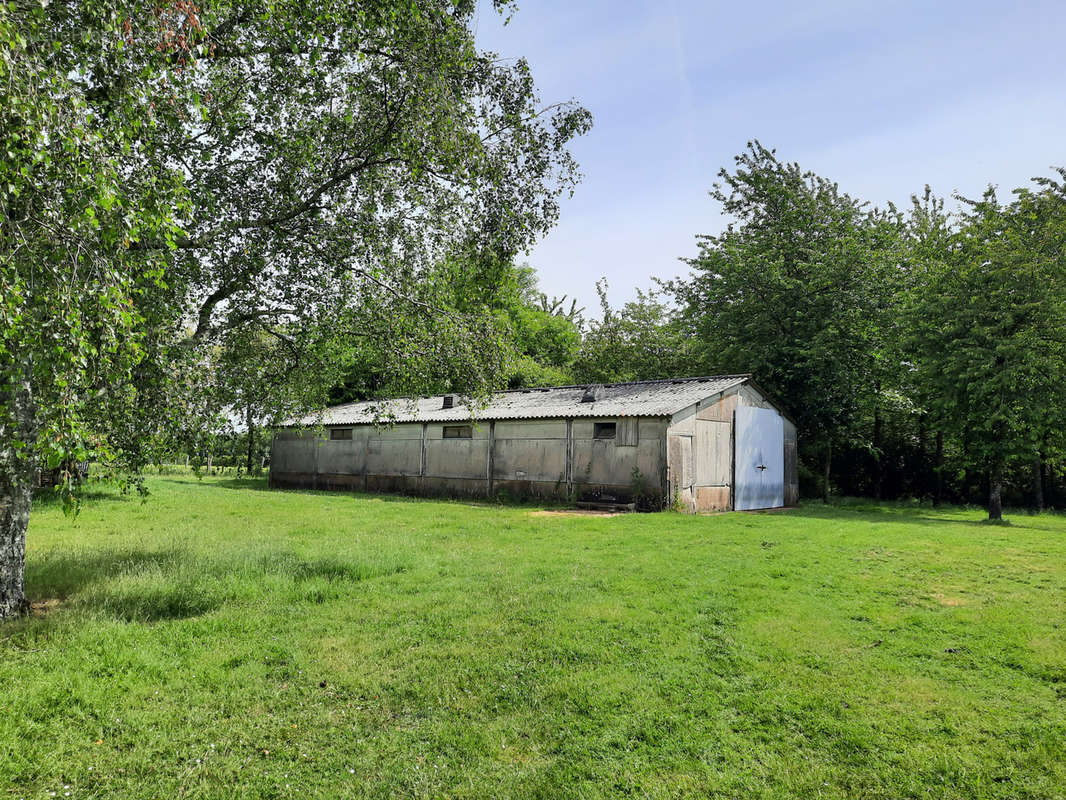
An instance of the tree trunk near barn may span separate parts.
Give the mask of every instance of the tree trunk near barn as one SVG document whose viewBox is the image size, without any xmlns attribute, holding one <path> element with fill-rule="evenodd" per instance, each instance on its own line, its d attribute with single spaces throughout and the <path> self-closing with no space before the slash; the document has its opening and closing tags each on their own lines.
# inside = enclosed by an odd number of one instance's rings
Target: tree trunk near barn
<svg viewBox="0 0 1066 800">
<path fill-rule="evenodd" d="M 935 478 L 935 486 L 934 505 L 939 506 L 942 501 L 943 493 L 943 478 L 942 474 L 944 447 L 943 436 L 943 431 L 938 429 L 936 437 Z"/>
<path fill-rule="evenodd" d="M 0 620 L 25 612 L 27 606 L 24 578 L 25 572 L 25 547 L 37 462 L 32 446 L 16 447 L 14 442 L 33 442 L 36 437 L 35 409 L 32 390 L 27 377 L 10 382 L 9 395 L 0 407 L 7 407 L 11 414 L 9 420 L 0 423 Z M 29 374 L 29 365 L 25 365 L 24 376 Z"/>
<path fill-rule="evenodd" d="M 828 504 L 830 491 L 830 474 L 832 455 L 832 445 L 828 442 L 826 450 L 824 461 L 823 490 L 823 503 Z"/>
<path fill-rule="evenodd" d="M 1002 471 L 1000 465 L 996 464 L 993 468 L 989 476 L 989 497 L 988 520 L 1002 520 L 1002 502 L 1001 498 L 1002 490 Z"/>
</svg>

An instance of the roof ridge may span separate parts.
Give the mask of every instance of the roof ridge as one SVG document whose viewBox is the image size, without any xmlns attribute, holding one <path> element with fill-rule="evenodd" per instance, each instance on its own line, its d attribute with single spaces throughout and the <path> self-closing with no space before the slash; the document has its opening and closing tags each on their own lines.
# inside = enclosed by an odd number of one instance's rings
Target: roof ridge
<svg viewBox="0 0 1066 800">
<path fill-rule="evenodd" d="M 514 393 L 528 393 L 567 389 L 584 389 L 593 385 L 608 387 L 651 385 L 674 383 L 685 383 L 732 379 L 750 379 L 754 373 L 736 373 L 732 374 L 678 377 L 602 383 L 592 382 L 551 386 L 539 386 L 494 390 L 489 394 L 496 395 Z M 415 401 L 444 397 L 448 394 L 463 396 L 461 392 L 453 391 L 438 394 L 369 399 L 351 401 L 334 406 L 327 406 L 332 409 L 368 403 L 383 403 L 408 400 Z"/>
<path fill-rule="evenodd" d="M 594 385 L 608 387 L 661 384 L 666 383 L 683 383 L 717 380 L 751 378 L 753 373 L 737 373 L 732 374 L 680 377 L 599 383 L 594 381 L 582 383 L 565 385 L 495 390 L 492 394 L 500 394 L 522 392 L 547 391 L 557 389 L 581 389 Z"/>
</svg>

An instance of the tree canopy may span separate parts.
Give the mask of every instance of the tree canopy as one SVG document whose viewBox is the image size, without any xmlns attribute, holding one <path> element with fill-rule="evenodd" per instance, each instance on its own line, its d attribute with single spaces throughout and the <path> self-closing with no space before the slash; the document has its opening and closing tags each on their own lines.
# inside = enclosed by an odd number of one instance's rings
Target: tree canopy
<svg viewBox="0 0 1066 800">
<path fill-rule="evenodd" d="M 567 143 L 590 126 L 590 114 L 573 101 L 541 105 L 527 64 L 477 50 L 472 29 L 474 2 L 281 2 L 221 3 L 202 8 L 187 0 L 10 4 L 0 8 L 0 97 L 6 158 L 1 167 L 0 333 L 0 474 L 0 616 L 23 604 L 21 572 L 30 487 L 36 468 L 91 456 L 134 468 L 151 456 L 151 442 L 200 430 L 236 397 L 222 381 L 249 379 L 240 359 L 256 359 L 268 345 L 293 367 L 272 377 L 340 374 L 370 343 L 388 353 L 389 381 L 401 388 L 443 379 L 472 394 L 494 385 L 500 358 L 495 317 L 445 306 L 449 259 L 471 250 L 513 256 L 526 250 L 557 220 L 559 195 L 571 191 L 579 176 Z M 270 393 L 264 419 L 326 399 L 332 380 L 300 381 Z"/>
</svg>

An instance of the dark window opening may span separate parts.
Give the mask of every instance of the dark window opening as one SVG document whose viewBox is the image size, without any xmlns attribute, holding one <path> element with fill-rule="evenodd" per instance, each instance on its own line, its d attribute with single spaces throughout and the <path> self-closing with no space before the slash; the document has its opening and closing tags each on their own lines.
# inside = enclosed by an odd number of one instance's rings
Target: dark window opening
<svg viewBox="0 0 1066 800">
<path fill-rule="evenodd" d="M 594 430 L 593 435 L 594 439 L 614 439 L 616 435 L 616 423 L 612 422 L 599 422 L 594 424 Z"/>
<path fill-rule="evenodd" d="M 352 429 L 348 428 L 343 429 L 337 428 L 330 429 L 330 439 L 335 441 L 344 440 L 352 440 Z"/>
<path fill-rule="evenodd" d="M 472 426 L 466 425 L 461 426 L 443 426 L 443 439 L 472 439 Z"/>
</svg>

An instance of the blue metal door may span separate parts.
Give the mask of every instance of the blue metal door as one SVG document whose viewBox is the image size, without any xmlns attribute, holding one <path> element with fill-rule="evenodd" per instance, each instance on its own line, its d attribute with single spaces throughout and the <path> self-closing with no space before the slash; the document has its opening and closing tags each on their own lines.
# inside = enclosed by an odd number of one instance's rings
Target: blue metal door
<svg viewBox="0 0 1066 800">
<path fill-rule="evenodd" d="M 735 456 L 734 460 L 735 478 L 735 510 L 745 510 L 780 507 L 784 505 L 784 430 L 782 417 L 774 410 L 745 406 L 736 408 L 734 419 Z"/>
</svg>

